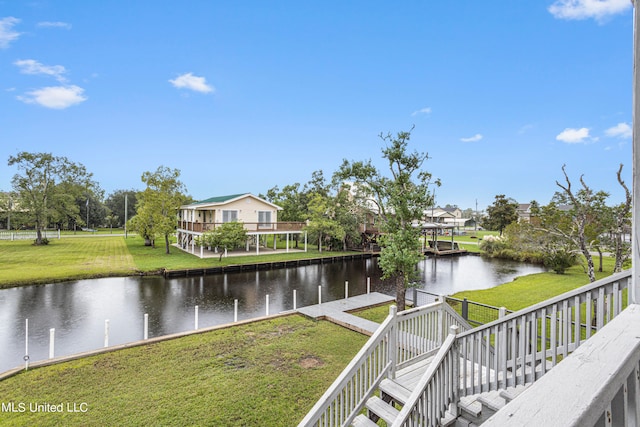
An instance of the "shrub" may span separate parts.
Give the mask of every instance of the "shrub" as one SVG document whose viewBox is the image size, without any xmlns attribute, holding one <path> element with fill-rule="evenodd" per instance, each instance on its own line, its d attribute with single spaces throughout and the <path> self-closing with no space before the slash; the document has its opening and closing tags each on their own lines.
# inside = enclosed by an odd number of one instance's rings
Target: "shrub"
<svg viewBox="0 0 640 427">
<path fill-rule="evenodd" d="M 559 248 L 561 249 L 552 250 L 546 253 L 544 257 L 544 265 L 554 271 L 558 274 L 564 274 L 565 270 L 570 267 L 574 265 L 578 262 L 578 258 L 576 253 L 572 251 L 563 248 Z"/>
<path fill-rule="evenodd" d="M 487 235 L 480 241 L 478 245 L 480 249 L 487 253 L 488 255 L 493 256 L 508 248 L 506 240 L 498 236 Z"/>
</svg>

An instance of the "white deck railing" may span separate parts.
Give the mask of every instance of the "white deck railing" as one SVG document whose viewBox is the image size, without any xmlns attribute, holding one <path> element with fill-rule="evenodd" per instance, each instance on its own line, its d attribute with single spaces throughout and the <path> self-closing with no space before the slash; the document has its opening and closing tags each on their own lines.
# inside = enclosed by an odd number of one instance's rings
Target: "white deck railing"
<svg viewBox="0 0 640 427">
<path fill-rule="evenodd" d="M 396 370 L 413 361 L 432 355 L 439 349 L 448 328 L 454 325 L 465 330 L 469 328 L 468 324 L 452 309 L 447 305 L 440 302 L 396 313 L 396 307 L 392 306 L 388 317 L 301 422 L 298 426 L 348 426 L 364 407 L 365 403 L 373 394 L 382 380 L 386 378 L 394 378 Z"/>
<path fill-rule="evenodd" d="M 582 345 L 539 381 L 518 399 L 514 400 L 486 421 L 483 426 L 525 425 L 530 424 L 549 426 L 638 426 L 640 422 L 640 341 L 637 333 L 640 328 L 640 305 L 631 305 L 609 323 L 597 334 Z"/>
<path fill-rule="evenodd" d="M 488 324 L 456 335 L 450 334 L 441 350 L 405 405 L 393 426 L 436 425 L 452 403 L 455 413 L 460 397 L 521 384 L 531 384 L 540 378 L 561 360 L 566 357 L 623 310 L 628 305 L 626 292 L 632 272 L 626 270 L 520 311 Z M 451 384 L 459 381 L 458 391 L 452 391 Z"/>
<path fill-rule="evenodd" d="M 456 351 L 451 351 L 454 348 L 458 326 L 451 326 L 452 333 L 448 335 L 429 367 L 418 383 L 407 402 L 403 407 L 393 426 L 408 426 L 435 427 L 440 425 L 440 420 L 445 416 L 445 412 L 450 409 L 450 405 L 457 405 L 459 377 Z"/>
</svg>

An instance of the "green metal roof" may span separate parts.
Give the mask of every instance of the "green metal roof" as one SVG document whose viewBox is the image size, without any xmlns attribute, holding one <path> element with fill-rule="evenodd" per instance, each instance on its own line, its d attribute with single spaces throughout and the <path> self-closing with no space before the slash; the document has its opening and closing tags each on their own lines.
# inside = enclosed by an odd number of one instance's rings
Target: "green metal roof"
<svg viewBox="0 0 640 427">
<path fill-rule="evenodd" d="M 250 193 L 240 193 L 242 194 L 238 194 L 223 196 L 212 197 L 204 200 L 199 201 L 193 204 L 219 203 L 223 203 L 236 198 L 249 194 Z"/>
<path fill-rule="evenodd" d="M 267 204 L 272 206 L 278 210 L 282 210 L 283 208 L 265 200 L 261 198 L 250 193 L 241 193 L 230 195 L 213 197 L 186 205 L 184 205 L 180 208 L 188 208 L 193 209 L 201 205 L 210 205 L 223 204 L 227 202 L 245 197 L 252 197 Z"/>
</svg>

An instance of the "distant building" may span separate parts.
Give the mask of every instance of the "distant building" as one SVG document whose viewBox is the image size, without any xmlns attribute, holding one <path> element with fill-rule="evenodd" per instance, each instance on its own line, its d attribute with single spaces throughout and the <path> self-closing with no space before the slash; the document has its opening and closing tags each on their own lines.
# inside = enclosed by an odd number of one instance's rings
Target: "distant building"
<svg viewBox="0 0 640 427">
<path fill-rule="evenodd" d="M 525 222 L 529 223 L 531 219 L 531 210 L 530 212 L 531 204 L 529 203 L 525 204 L 519 204 L 516 210 L 516 211 L 518 215 L 518 221 L 521 222 Z"/>
</svg>

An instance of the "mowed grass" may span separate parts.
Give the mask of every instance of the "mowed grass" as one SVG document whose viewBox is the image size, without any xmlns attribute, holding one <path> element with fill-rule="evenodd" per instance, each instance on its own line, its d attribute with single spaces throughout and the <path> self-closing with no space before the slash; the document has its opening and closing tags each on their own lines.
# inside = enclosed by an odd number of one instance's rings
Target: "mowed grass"
<svg viewBox="0 0 640 427">
<path fill-rule="evenodd" d="M 89 237 L 85 238 L 74 238 L 52 239 L 48 245 L 42 246 L 34 246 L 32 240 L 20 241 L 0 241 L 0 263 L 2 270 L 0 277 L 0 287 L 46 283 L 57 281 L 74 279 L 132 274 L 136 269 L 133 258 L 128 249 L 123 238 L 113 237 Z"/>
<path fill-rule="evenodd" d="M 324 251 L 320 252 L 309 246 L 307 252 L 290 247 L 290 253 L 269 254 L 269 250 L 261 250 L 261 255 L 247 255 L 246 251 L 229 252 L 229 256 L 221 258 L 217 256 L 201 259 L 174 246 L 170 246 L 170 254 L 166 254 L 164 242 L 156 241 L 156 247 L 144 246 L 142 238 L 136 237 L 129 237 L 126 241 L 128 249 L 132 255 L 137 269 L 146 272 L 159 271 L 163 269 L 181 269 L 215 267 L 221 266 L 291 260 L 338 256 L 348 254 L 354 254 L 359 252 Z M 195 252 L 199 254 L 199 248 Z"/>
<path fill-rule="evenodd" d="M 462 291 L 451 296 L 461 299 L 466 298 L 470 301 L 478 302 L 497 307 L 504 307 L 512 311 L 516 311 L 585 285 L 589 284 L 589 279 L 582 266 L 576 265 L 567 270 L 565 274 L 557 274 L 553 272 L 547 272 L 518 277 L 513 281 L 486 290 Z M 613 274 L 614 259 L 606 256 L 603 260 L 603 272 L 596 272 L 597 280 Z M 594 260 L 597 270 L 598 262 L 597 256 Z"/>
<path fill-rule="evenodd" d="M 123 276 L 142 273 L 147 274 L 159 274 L 164 269 L 193 269 L 238 264 L 268 262 L 342 255 L 355 252 L 320 252 L 311 248 L 307 252 L 291 249 L 291 253 L 270 254 L 266 251 L 260 255 L 254 255 L 230 256 L 221 260 L 217 257 L 201 259 L 170 245 L 170 254 L 166 254 L 164 244 L 158 241 L 155 248 L 144 246 L 143 239 L 137 236 L 130 236 L 126 239 L 122 236 L 96 235 L 85 235 L 81 237 L 64 237 L 60 239 L 51 239 L 48 245 L 34 246 L 32 240 L 8 241 L 0 240 L 0 264 L 2 271 L 0 278 L 0 288 L 5 287 L 49 283 L 69 280 L 111 276 Z"/>
<path fill-rule="evenodd" d="M 87 413 L 16 413 L 0 412 L 0 425 L 21 426 L 27 425 L 50 426 L 156 425 L 175 426 L 191 425 L 206 426 L 295 426 L 306 414 L 366 341 L 368 337 L 324 321 L 313 321 L 298 315 L 291 315 L 110 353 L 28 371 L 0 382 L 1 402 L 28 403 L 86 404 Z"/>
</svg>

